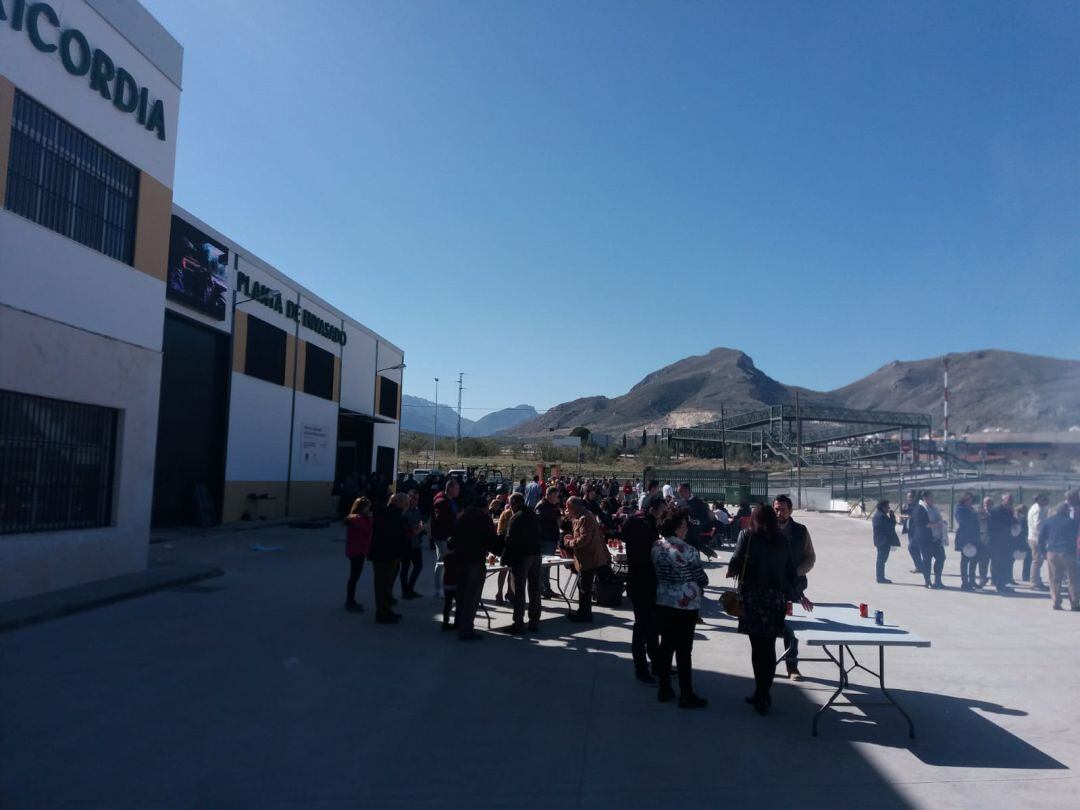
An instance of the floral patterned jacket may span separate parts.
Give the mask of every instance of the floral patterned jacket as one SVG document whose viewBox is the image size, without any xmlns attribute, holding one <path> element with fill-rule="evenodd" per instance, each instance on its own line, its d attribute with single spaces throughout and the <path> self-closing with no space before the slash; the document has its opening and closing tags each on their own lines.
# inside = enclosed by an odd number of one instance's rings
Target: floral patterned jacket
<svg viewBox="0 0 1080 810">
<path fill-rule="evenodd" d="M 699 610 L 703 591 L 708 582 L 708 577 L 703 567 L 698 550 L 684 541 L 675 537 L 659 538 L 652 546 L 651 555 L 657 578 L 657 589 L 656 604 L 684 610 Z"/>
</svg>

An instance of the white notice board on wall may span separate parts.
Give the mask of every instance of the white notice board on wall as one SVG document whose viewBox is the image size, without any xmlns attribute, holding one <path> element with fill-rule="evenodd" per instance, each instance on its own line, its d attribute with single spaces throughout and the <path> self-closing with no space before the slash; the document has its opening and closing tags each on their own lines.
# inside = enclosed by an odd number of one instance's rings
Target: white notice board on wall
<svg viewBox="0 0 1080 810">
<path fill-rule="evenodd" d="M 308 423 L 301 423 L 301 432 L 300 464 L 309 467 L 327 467 L 330 461 L 330 438 L 328 429 L 323 425 Z"/>
</svg>

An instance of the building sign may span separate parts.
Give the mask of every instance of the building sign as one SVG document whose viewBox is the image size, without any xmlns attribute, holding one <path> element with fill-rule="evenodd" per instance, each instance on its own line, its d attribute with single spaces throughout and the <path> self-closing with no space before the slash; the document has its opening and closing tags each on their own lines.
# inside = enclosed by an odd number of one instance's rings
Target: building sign
<svg viewBox="0 0 1080 810">
<path fill-rule="evenodd" d="M 25 31 L 33 47 L 45 54 L 58 53 L 62 65 L 69 74 L 78 77 L 87 77 L 90 91 L 98 93 L 106 101 L 111 101 L 116 110 L 133 115 L 138 124 L 148 131 L 155 132 L 160 141 L 166 140 L 165 112 L 162 100 L 150 100 L 148 88 L 141 86 L 130 72 L 115 63 L 107 53 L 97 48 L 93 48 L 84 34 L 76 28 L 61 28 L 58 14 L 48 3 L 38 2 L 30 3 L 25 0 L 0 0 L 0 22 L 7 22 L 13 31 Z"/>
<path fill-rule="evenodd" d="M 322 425 L 302 423 L 301 432 L 300 465 L 315 467 L 327 467 L 329 462 L 329 435 L 327 429 Z"/>
<path fill-rule="evenodd" d="M 226 297 L 228 289 L 228 272 L 229 252 L 226 247 L 174 214 L 171 227 L 166 294 L 168 298 L 200 311 L 220 321 L 226 318 Z"/>
<path fill-rule="evenodd" d="M 342 346 L 347 344 L 347 334 L 336 324 L 324 320 L 314 313 L 302 307 L 295 301 L 282 299 L 280 292 L 270 288 L 242 272 L 236 273 L 236 291 L 258 302 L 291 320 L 327 339 Z"/>
</svg>

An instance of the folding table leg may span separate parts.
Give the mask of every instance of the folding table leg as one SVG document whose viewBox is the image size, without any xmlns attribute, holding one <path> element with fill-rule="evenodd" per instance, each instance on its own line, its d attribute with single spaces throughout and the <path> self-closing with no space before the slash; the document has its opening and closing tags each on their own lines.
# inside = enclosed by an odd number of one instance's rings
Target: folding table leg
<svg viewBox="0 0 1080 810">
<path fill-rule="evenodd" d="M 906 719 L 909 726 L 909 738 L 914 740 L 915 734 L 914 725 L 912 720 L 906 712 L 896 701 L 886 689 L 885 682 L 884 645 L 879 645 L 879 684 L 882 692 L 889 701 L 903 716 Z"/>
<path fill-rule="evenodd" d="M 812 736 L 818 736 L 817 728 L 820 717 L 838 698 L 846 687 L 848 682 L 844 659 L 845 655 L 845 649 L 844 645 L 839 645 L 839 661 L 835 658 L 825 645 L 822 648 L 826 654 L 837 663 L 839 672 L 837 689 L 828 700 L 815 714 L 812 723 Z"/>
</svg>

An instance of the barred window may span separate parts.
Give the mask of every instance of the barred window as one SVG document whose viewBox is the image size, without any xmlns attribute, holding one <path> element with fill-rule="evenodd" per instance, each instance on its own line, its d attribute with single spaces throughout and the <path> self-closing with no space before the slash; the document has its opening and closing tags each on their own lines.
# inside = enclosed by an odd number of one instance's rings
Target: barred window
<svg viewBox="0 0 1080 810">
<path fill-rule="evenodd" d="M 110 525 L 117 426 L 117 411 L 113 409 L 0 390 L 0 534 L 39 532 L 90 528 Z"/>
<path fill-rule="evenodd" d="M 133 262 L 139 175 L 137 169 L 18 90 L 15 94 L 6 197 L 6 207 L 15 213 L 127 264 Z"/>
</svg>

